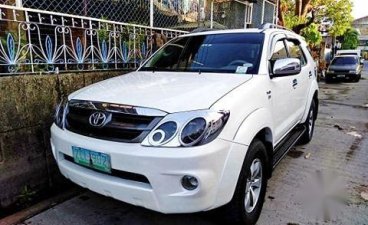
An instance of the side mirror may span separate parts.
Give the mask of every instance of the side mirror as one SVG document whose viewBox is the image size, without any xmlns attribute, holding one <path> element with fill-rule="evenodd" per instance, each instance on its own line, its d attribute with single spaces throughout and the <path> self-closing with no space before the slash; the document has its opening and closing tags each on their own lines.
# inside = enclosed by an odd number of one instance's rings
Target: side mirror
<svg viewBox="0 0 368 225">
<path fill-rule="evenodd" d="M 280 59 L 276 60 L 273 66 L 272 71 L 272 77 L 279 77 L 293 75 L 299 74 L 301 71 L 301 64 L 300 59 L 296 58 L 286 58 L 284 59 Z"/>
<path fill-rule="evenodd" d="M 361 59 L 360 62 L 361 65 L 365 64 L 364 63 L 364 59 Z"/>
</svg>

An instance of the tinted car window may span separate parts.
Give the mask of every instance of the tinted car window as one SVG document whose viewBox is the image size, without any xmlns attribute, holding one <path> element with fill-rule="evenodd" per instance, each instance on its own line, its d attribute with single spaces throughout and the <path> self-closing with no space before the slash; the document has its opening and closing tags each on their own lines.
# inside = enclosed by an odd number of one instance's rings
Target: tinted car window
<svg viewBox="0 0 368 225">
<path fill-rule="evenodd" d="M 140 69 L 144 71 L 150 70 L 163 71 L 196 71 L 207 72 L 230 73 L 234 73 L 238 71 L 239 67 L 247 67 L 241 73 L 254 74 L 258 73 L 259 62 L 261 57 L 264 37 L 264 34 L 256 33 L 237 33 L 233 34 L 225 34 L 203 35 L 183 37 L 173 40 L 153 55 L 154 56 Z"/>
<path fill-rule="evenodd" d="M 290 57 L 292 58 L 296 58 L 300 59 L 301 63 L 301 65 L 306 65 L 306 59 L 304 53 L 302 51 L 301 47 L 293 42 L 289 41 L 286 41 L 288 48 Z"/>
<path fill-rule="evenodd" d="M 357 58 L 355 57 L 337 57 L 334 59 L 333 60 L 331 64 L 334 65 L 340 65 L 353 64 L 357 64 L 358 62 Z"/>
<path fill-rule="evenodd" d="M 284 42 L 283 40 L 280 40 L 276 42 L 274 50 L 272 54 L 271 60 L 274 61 L 276 61 L 278 59 L 288 58 L 287 51 L 285 47 Z"/>
</svg>

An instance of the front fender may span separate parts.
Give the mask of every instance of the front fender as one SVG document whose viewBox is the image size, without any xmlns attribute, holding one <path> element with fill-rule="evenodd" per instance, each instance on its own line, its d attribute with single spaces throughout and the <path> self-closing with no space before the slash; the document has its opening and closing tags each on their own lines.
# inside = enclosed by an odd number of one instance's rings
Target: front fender
<svg viewBox="0 0 368 225">
<path fill-rule="evenodd" d="M 250 113 L 242 122 L 238 128 L 234 136 L 232 146 L 226 160 L 225 166 L 219 187 L 218 193 L 222 193 L 216 200 L 215 206 L 219 206 L 223 205 L 227 203 L 232 199 L 238 180 L 239 175 L 243 164 L 243 160 L 246 156 L 248 148 L 252 141 L 259 131 L 266 127 L 272 129 L 271 113 L 265 108 L 258 108 Z"/>
<path fill-rule="evenodd" d="M 249 146 L 252 141 L 259 131 L 260 131 L 265 128 L 269 128 L 272 133 L 273 129 L 272 114 L 265 108 L 258 108 L 249 114 L 243 121 L 239 127 L 233 139 L 234 142 L 242 144 Z"/>
</svg>

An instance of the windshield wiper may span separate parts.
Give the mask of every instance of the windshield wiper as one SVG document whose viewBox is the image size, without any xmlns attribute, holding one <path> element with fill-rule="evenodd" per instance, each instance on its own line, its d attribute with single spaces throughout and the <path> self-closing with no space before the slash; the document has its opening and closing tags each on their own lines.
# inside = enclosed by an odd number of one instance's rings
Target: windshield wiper
<svg viewBox="0 0 368 225">
<path fill-rule="evenodd" d="M 142 71 L 152 71 L 153 73 L 157 71 L 173 71 L 171 72 L 181 71 L 179 70 L 171 69 L 159 67 L 153 66 L 146 66 L 148 67 L 143 67 L 139 70 Z"/>
<path fill-rule="evenodd" d="M 145 67 L 141 67 L 140 71 L 150 71 L 154 72 L 157 71 L 158 68 L 155 66 L 149 66 Z"/>
</svg>

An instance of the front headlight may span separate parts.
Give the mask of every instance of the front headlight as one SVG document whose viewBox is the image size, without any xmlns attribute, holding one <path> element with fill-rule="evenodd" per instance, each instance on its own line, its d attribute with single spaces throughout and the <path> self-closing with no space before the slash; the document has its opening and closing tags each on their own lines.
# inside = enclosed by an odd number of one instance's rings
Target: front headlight
<svg viewBox="0 0 368 225">
<path fill-rule="evenodd" d="M 204 118 L 198 117 L 200 118 L 195 118 L 191 120 L 185 125 L 181 131 L 179 139 L 180 143 L 184 146 L 192 146 L 199 142 L 201 140 L 205 133 L 207 126 L 207 122 Z"/>
<path fill-rule="evenodd" d="M 58 127 L 62 129 L 64 128 L 65 112 L 67 108 L 67 101 L 66 99 L 62 99 L 60 103 L 57 106 L 55 112 L 54 118 L 54 122 Z"/>
<path fill-rule="evenodd" d="M 199 111 L 193 111 L 169 114 L 151 131 L 142 143 L 142 145 L 147 146 L 179 147 L 182 146 L 186 147 L 191 146 L 196 146 L 205 144 L 216 138 L 226 123 L 229 117 L 229 111 L 197 110 Z"/>
<path fill-rule="evenodd" d="M 166 122 L 157 127 L 154 131 L 150 133 L 148 141 L 151 145 L 156 146 L 162 145 L 165 144 L 171 140 L 177 132 L 177 126 L 176 122 L 170 121 L 168 122 Z"/>
</svg>

